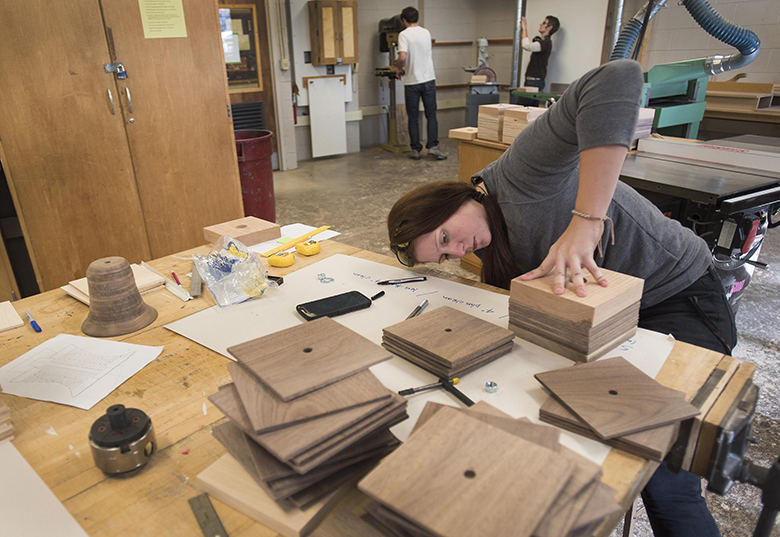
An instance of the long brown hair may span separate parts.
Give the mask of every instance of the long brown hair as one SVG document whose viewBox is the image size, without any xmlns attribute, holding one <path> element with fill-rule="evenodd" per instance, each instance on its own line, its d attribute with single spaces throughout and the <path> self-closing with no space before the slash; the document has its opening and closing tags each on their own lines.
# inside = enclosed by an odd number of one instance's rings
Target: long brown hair
<svg viewBox="0 0 780 537">
<path fill-rule="evenodd" d="M 485 249 L 481 278 L 483 282 L 508 290 L 512 279 L 519 275 L 519 270 L 511 254 L 506 223 L 497 200 L 491 195 L 484 195 L 469 184 L 458 182 L 435 182 L 418 187 L 403 196 L 395 203 L 388 216 L 388 234 L 392 251 L 397 252 L 399 248 L 405 247 L 412 265 L 417 262 L 414 252 L 415 242 L 419 237 L 433 231 L 449 219 L 463 204 L 472 199 L 479 201 L 486 210 L 487 220 L 491 234 L 491 243 Z"/>
</svg>

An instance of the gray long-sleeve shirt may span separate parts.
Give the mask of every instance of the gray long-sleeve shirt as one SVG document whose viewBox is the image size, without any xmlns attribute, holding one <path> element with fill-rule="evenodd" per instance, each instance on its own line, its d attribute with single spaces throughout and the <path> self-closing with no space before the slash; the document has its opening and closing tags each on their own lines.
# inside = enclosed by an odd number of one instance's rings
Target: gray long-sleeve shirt
<svg viewBox="0 0 780 537">
<path fill-rule="evenodd" d="M 538 267 L 547 255 L 550 248 L 569 225 L 577 196 L 580 152 L 590 148 L 608 145 L 630 145 L 637 119 L 643 79 L 639 64 L 628 59 L 608 63 L 589 72 L 572 84 L 556 104 L 522 131 L 503 155 L 476 175 L 483 178 L 489 193 L 497 197 L 508 225 L 511 250 L 522 274 Z M 602 239 L 604 258 L 595 258 L 601 267 L 645 279 L 641 308 L 652 306 L 686 288 L 700 277 L 712 260 L 706 242 L 678 222 L 666 217 L 649 201 L 626 184 L 619 181 L 607 212 L 615 227 L 615 245 L 610 245 L 608 224 Z"/>
</svg>

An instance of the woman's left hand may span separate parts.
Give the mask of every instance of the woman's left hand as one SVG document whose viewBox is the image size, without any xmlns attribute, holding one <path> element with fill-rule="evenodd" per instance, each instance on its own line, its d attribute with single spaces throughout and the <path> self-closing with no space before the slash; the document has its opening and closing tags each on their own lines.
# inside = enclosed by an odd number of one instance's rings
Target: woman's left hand
<svg viewBox="0 0 780 537">
<path fill-rule="evenodd" d="M 596 217 L 591 219 L 573 215 L 570 224 L 561 236 L 551 247 L 547 256 L 538 268 L 520 276 L 522 280 L 528 281 L 544 276 L 554 269 L 554 292 L 559 295 L 564 293 L 567 268 L 570 270 L 577 295 L 582 297 L 586 295 L 582 270 L 587 269 L 601 286 L 607 287 L 607 281 L 594 259 L 594 252 L 601 239 L 604 225 L 601 218 L 605 215 L 615 190 L 621 168 L 627 152 L 627 148 L 619 145 L 607 145 L 584 150 L 580 153 L 579 184 L 576 205 L 578 211 Z"/>
<path fill-rule="evenodd" d="M 603 229 L 603 223 L 599 220 L 590 220 L 574 216 L 562 236 L 554 243 L 545 259 L 539 267 L 521 276 L 522 280 L 529 281 L 546 275 L 554 270 L 555 276 L 553 286 L 555 294 L 563 294 L 565 288 L 567 268 L 571 271 L 571 276 L 577 295 L 582 297 L 586 296 L 583 269 L 587 269 L 599 284 L 606 287 L 607 281 L 594 259 L 594 251 L 602 237 Z"/>
</svg>

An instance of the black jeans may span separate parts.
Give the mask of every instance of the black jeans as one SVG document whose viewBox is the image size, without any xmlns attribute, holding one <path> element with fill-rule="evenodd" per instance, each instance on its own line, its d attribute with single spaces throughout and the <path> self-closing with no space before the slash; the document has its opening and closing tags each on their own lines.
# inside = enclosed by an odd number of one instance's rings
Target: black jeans
<svg viewBox="0 0 780 537">
<path fill-rule="evenodd" d="M 405 100 L 410 137 L 410 144 L 412 149 L 418 151 L 422 151 L 422 146 L 420 142 L 419 123 L 419 104 L 421 97 L 427 122 L 427 139 L 426 148 L 430 149 L 439 145 L 438 136 L 438 124 L 436 114 L 436 96 L 435 79 L 431 81 L 419 84 L 411 85 L 405 85 Z"/>
<path fill-rule="evenodd" d="M 675 339 L 729 355 L 737 341 L 736 328 L 733 311 L 726 298 L 720 277 L 710 268 L 701 278 L 679 293 L 654 306 L 640 310 L 639 327 L 673 335 Z M 674 475 L 663 462 L 641 493 L 655 537 L 719 537 L 720 533 L 701 493 L 700 477 L 686 471 Z"/>
</svg>

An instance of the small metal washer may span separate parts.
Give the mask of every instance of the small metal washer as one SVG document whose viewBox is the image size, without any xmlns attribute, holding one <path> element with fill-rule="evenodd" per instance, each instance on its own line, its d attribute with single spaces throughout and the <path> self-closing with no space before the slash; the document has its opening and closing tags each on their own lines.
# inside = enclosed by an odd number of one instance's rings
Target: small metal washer
<svg viewBox="0 0 780 537">
<path fill-rule="evenodd" d="M 498 385 L 496 382 L 492 381 L 487 381 L 485 384 L 485 391 L 492 394 L 497 392 L 498 390 Z"/>
</svg>

